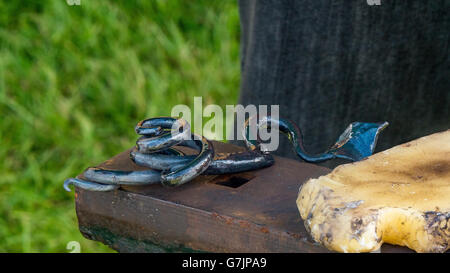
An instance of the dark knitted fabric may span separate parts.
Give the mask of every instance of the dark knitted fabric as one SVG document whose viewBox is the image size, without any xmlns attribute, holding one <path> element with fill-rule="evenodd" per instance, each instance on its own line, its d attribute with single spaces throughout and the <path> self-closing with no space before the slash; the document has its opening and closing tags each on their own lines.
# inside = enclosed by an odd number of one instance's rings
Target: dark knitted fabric
<svg viewBox="0 0 450 273">
<path fill-rule="evenodd" d="M 449 47 L 450 21 L 450 1 L 436 0 L 431 1 L 381 0 L 381 6 L 369 6 L 366 0 L 294 0 L 288 1 L 272 0 L 239 0 L 241 27 L 241 87 L 240 104 L 280 104 L 280 117 L 290 118 L 301 127 L 305 137 L 306 148 L 313 152 L 320 152 L 331 146 L 348 124 L 354 121 L 363 121 L 367 122 L 386 121 L 390 123 L 379 139 L 377 151 L 435 132 L 450 128 L 450 70 Z M 291 147 L 284 138 L 277 153 L 284 156 L 294 157 Z"/>
</svg>

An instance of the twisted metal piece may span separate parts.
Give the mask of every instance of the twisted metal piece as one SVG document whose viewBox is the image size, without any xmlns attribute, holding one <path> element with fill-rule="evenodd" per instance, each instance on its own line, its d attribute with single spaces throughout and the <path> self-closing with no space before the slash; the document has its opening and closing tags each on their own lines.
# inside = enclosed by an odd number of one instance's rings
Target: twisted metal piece
<svg viewBox="0 0 450 273">
<path fill-rule="evenodd" d="M 66 190 L 71 190 L 67 187 L 71 184 L 88 190 L 97 191 L 104 191 L 116 189 L 120 185 L 144 185 L 160 183 L 166 186 L 178 186 L 190 181 L 201 174 L 212 175 L 247 171 L 270 166 L 274 163 L 273 156 L 256 151 L 247 151 L 239 153 L 229 154 L 214 160 L 214 150 L 212 145 L 205 137 L 190 133 L 190 125 L 183 119 L 167 117 L 146 119 L 138 123 L 134 130 L 142 136 L 136 141 L 136 147 L 130 153 L 130 158 L 138 165 L 151 168 L 150 170 L 138 171 L 126 171 L 110 170 L 102 168 L 88 168 L 82 175 L 87 181 L 80 179 L 67 179 L 64 185 Z M 198 151 L 198 155 L 186 155 L 172 147 L 174 146 L 185 146 Z"/>
<path fill-rule="evenodd" d="M 378 136 L 382 130 L 388 126 L 388 122 L 373 123 L 355 122 L 351 123 L 347 128 L 340 136 L 335 144 L 326 151 L 320 154 L 313 155 L 308 153 L 303 146 L 303 136 L 299 127 L 292 121 L 284 119 L 274 119 L 268 115 L 260 119 L 257 128 L 275 128 L 287 135 L 288 138 L 292 144 L 295 151 L 300 158 L 307 162 L 316 163 L 336 158 L 341 158 L 352 161 L 358 161 L 373 154 L 377 142 Z M 250 140 L 250 124 L 254 118 L 253 117 L 245 121 L 244 131 L 243 131 L 245 142 L 248 148 L 252 150 L 260 150 L 267 153 L 267 151 L 260 139 Z"/>
<path fill-rule="evenodd" d="M 262 128 L 277 129 L 287 135 L 299 157 L 305 161 L 314 163 L 336 158 L 341 158 L 353 161 L 358 161 L 372 154 L 379 134 L 389 123 L 369 123 L 355 122 L 350 124 L 334 145 L 324 153 L 313 155 L 306 152 L 303 146 L 303 137 L 297 125 L 291 121 L 283 119 L 274 119 L 268 115 L 256 121 L 254 117 L 247 119 L 244 125 L 243 136 L 249 150 L 244 152 L 228 154 L 214 158 L 214 148 L 205 137 L 190 133 L 190 125 L 184 119 L 168 117 L 161 117 L 144 120 L 138 123 L 134 130 L 141 136 L 136 143 L 136 148 L 130 152 L 130 158 L 138 165 L 147 167 L 151 169 L 139 171 L 128 171 L 110 170 L 102 168 L 89 168 L 81 175 L 87 180 L 76 178 L 67 179 L 64 183 L 64 188 L 70 191 L 69 184 L 91 191 L 104 191 L 115 190 L 121 185 L 146 185 L 160 183 L 166 186 L 178 186 L 192 180 L 200 174 L 213 175 L 248 171 L 270 166 L 275 162 L 257 131 Z M 197 155 L 186 155 L 180 151 L 173 148 L 175 146 L 185 146 L 198 151 Z M 250 127 L 251 122 L 255 122 L 256 138 L 250 137 Z"/>
</svg>

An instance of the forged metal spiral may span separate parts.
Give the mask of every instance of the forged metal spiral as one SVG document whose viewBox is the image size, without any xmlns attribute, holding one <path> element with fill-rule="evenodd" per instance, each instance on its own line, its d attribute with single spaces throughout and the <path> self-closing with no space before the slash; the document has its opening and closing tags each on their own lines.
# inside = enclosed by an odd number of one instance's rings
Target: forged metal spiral
<svg viewBox="0 0 450 273">
<path fill-rule="evenodd" d="M 271 166 L 274 162 L 273 158 L 265 147 L 258 134 L 256 140 L 250 140 L 250 122 L 255 120 L 255 116 L 245 121 L 243 134 L 248 150 L 244 152 L 228 154 L 224 157 L 214 159 L 214 149 L 209 140 L 201 136 L 191 133 L 189 124 L 183 118 L 159 117 L 145 120 L 138 123 L 134 131 L 141 136 L 137 141 L 136 146 L 130 153 L 130 158 L 138 165 L 147 167 L 151 169 L 139 171 L 123 171 L 92 167 L 87 169 L 82 176 L 86 179 L 70 178 L 64 182 L 64 188 L 70 192 L 69 184 L 92 191 L 108 191 L 117 189 L 121 185 L 146 185 L 160 183 L 167 186 L 178 186 L 190 181 L 201 174 L 222 174 L 248 171 Z M 277 129 L 287 135 L 292 144 L 297 155 L 305 161 L 314 163 L 336 158 L 342 158 L 353 161 L 358 161 L 372 154 L 379 134 L 388 124 L 387 122 L 379 123 L 369 123 L 355 122 L 350 124 L 334 145 L 324 153 L 316 155 L 307 154 L 303 146 L 303 138 L 300 130 L 296 124 L 291 121 L 283 119 L 275 119 L 267 116 L 262 118 L 255 123 L 257 129 L 264 127 Z M 174 146 L 183 146 L 198 150 L 198 155 L 186 155 L 172 147 Z"/>
<path fill-rule="evenodd" d="M 83 174 L 84 179 L 70 178 L 64 182 L 64 188 L 70 192 L 69 184 L 72 184 L 83 189 L 95 191 L 108 191 L 116 189 L 121 185 L 144 185 L 160 183 L 167 186 L 176 186 L 186 183 L 201 174 L 220 174 L 240 172 L 263 168 L 270 166 L 275 162 L 271 155 L 256 150 L 230 154 L 223 158 L 214 160 L 214 151 L 211 142 L 204 137 L 190 133 L 190 126 L 184 119 L 167 117 L 160 117 L 145 120 L 138 123 L 135 130 L 141 137 L 137 140 L 136 147 L 130 153 L 131 159 L 138 165 L 152 168 L 144 171 L 119 171 L 92 167 L 87 169 Z M 198 155 L 185 155 L 172 147 L 174 146 L 185 146 L 199 151 Z"/>
</svg>

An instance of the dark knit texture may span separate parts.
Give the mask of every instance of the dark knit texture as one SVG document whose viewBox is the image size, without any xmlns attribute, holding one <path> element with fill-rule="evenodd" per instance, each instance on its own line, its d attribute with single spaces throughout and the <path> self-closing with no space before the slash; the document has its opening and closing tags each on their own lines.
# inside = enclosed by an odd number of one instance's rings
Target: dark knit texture
<svg viewBox="0 0 450 273">
<path fill-rule="evenodd" d="M 365 0 L 293 0 L 289 1 L 239 0 L 241 27 L 241 87 L 240 104 L 280 104 L 280 116 L 290 118 L 300 126 L 304 134 L 306 148 L 312 152 L 320 152 L 331 146 L 339 135 L 353 121 L 375 122 L 388 121 L 391 125 L 380 135 L 377 150 L 383 150 L 422 136 L 450 128 L 450 61 L 449 57 L 450 1 L 438 0 L 429 1 L 381 0 L 381 6 L 369 6 Z M 289 157 L 296 157 L 287 141 L 284 137 L 277 154 Z"/>
</svg>

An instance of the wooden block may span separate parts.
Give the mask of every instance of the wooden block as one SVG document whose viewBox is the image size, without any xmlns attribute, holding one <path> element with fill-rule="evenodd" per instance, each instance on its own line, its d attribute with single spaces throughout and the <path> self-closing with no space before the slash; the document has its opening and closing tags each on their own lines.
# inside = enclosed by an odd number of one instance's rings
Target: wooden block
<svg viewBox="0 0 450 273">
<path fill-rule="evenodd" d="M 176 188 L 167 188 L 160 185 L 141 186 L 137 187 L 125 186 L 118 190 L 109 192 L 91 192 L 77 188 L 75 198 L 80 231 L 87 238 L 102 242 L 120 252 L 162 252 L 195 251 L 218 252 L 327 252 L 328 250 L 313 242 L 305 229 L 296 206 L 296 202 L 299 186 L 310 178 L 330 173 L 329 169 L 311 164 L 275 156 L 275 164 L 271 167 L 255 171 L 235 174 L 210 176 L 203 175 L 188 183 Z M 144 168 L 134 164 L 129 157 L 128 150 L 99 165 L 108 168 L 124 170 L 135 170 Z M 241 151 L 242 147 L 213 141 L 216 154 Z M 408 251 L 408 249 L 386 245 L 382 248 L 382 252 Z"/>
</svg>

